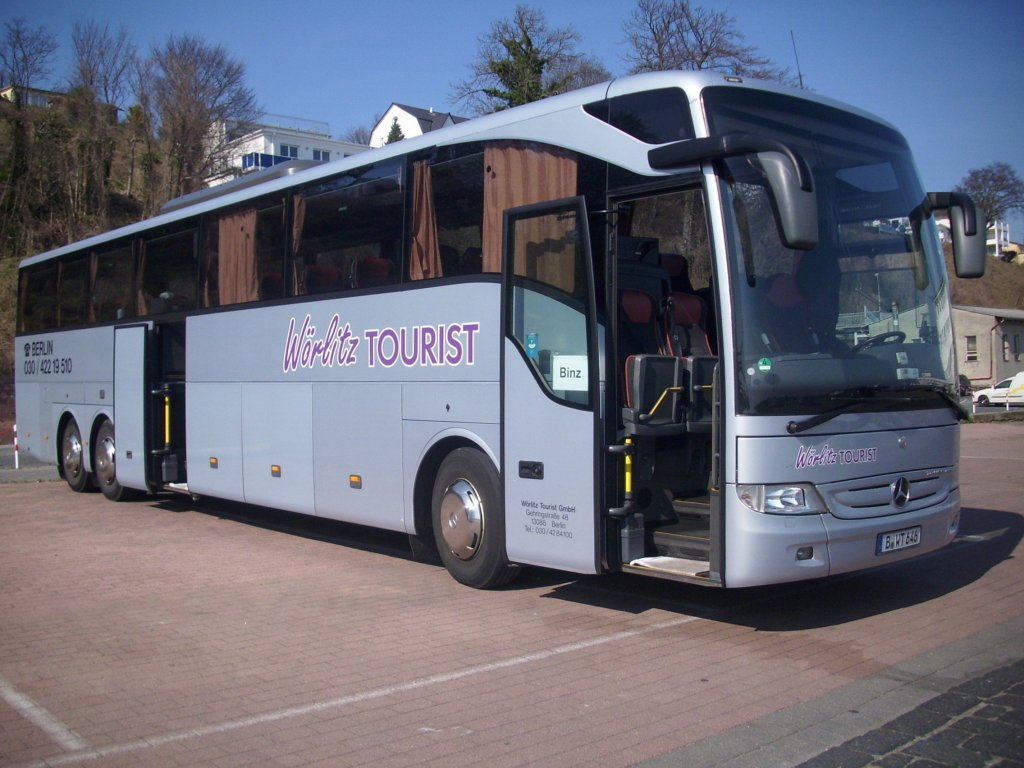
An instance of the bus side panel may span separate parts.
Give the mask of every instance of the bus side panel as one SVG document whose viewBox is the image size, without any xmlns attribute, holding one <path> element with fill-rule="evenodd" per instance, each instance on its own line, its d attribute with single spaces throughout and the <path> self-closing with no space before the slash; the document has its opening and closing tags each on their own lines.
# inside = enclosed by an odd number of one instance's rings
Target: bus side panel
<svg viewBox="0 0 1024 768">
<path fill-rule="evenodd" d="M 312 426 L 312 384 L 297 383 L 247 383 L 242 385 L 243 476 L 245 502 L 306 514 L 314 514 Z"/>
<path fill-rule="evenodd" d="M 504 475 L 506 544 L 509 560 L 518 563 L 551 567 L 581 573 L 597 573 L 599 569 L 597 538 L 597 505 L 594 493 L 595 466 L 593 445 L 594 413 L 559 404 L 544 394 L 512 341 L 506 340 L 506 364 L 504 430 Z M 524 465 L 543 467 L 538 476 L 524 470 Z"/>
<path fill-rule="evenodd" d="M 402 432 L 402 385 L 381 383 L 313 384 L 313 422 L 314 490 L 316 515 L 404 532 L 403 493 L 401 480 Z"/>
<path fill-rule="evenodd" d="M 244 501 L 242 461 L 241 383 L 190 383 L 186 396 L 188 475 L 189 490 L 194 493 L 237 501 Z"/>
<path fill-rule="evenodd" d="M 42 386 L 35 382 L 19 382 L 15 386 L 16 425 L 18 432 L 19 451 L 40 460 L 52 463 L 56 460 L 55 449 L 45 453 L 43 449 L 44 443 L 42 437 L 43 430 L 42 409 L 40 398 Z"/>
<path fill-rule="evenodd" d="M 58 425 L 61 415 L 73 405 L 96 406 L 88 409 L 79 408 L 76 415 L 84 440 L 88 441 L 93 419 L 112 405 L 113 391 L 112 382 L 113 328 L 102 327 L 18 336 L 15 341 L 15 400 L 20 452 L 48 463 L 58 462 L 59 440 Z M 84 458 L 88 468 L 90 456 L 87 450 Z"/>
</svg>

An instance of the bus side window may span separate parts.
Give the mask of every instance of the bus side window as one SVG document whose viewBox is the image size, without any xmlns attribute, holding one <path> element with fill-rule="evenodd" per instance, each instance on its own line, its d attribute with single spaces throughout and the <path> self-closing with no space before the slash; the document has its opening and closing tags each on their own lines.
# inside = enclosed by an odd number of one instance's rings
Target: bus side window
<svg viewBox="0 0 1024 768">
<path fill-rule="evenodd" d="M 481 153 L 429 165 L 425 160 L 413 164 L 412 225 L 412 251 L 410 261 L 410 277 L 414 280 L 477 274 L 483 272 L 481 230 L 483 210 L 484 160 Z"/>
<path fill-rule="evenodd" d="M 109 250 L 95 252 L 94 274 L 92 299 L 96 321 L 119 320 L 135 316 L 135 305 L 132 287 L 134 283 L 134 262 L 132 245 L 129 241 L 119 247 Z"/>
<path fill-rule="evenodd" d="M 284 296 L 284 262 L 285 246 L 284 207 L 279 198 L 267 197 L 247 207 L 228 211 L 206 222 L 204 239 L 200 288 L 201 304 L 209 307 L 230 305 L 264 299 L 280 298 Z"/>
<path fill-rule="evenodd" d="M 21 277 L 19 319 L 19 332 L 39 331 L 57 326 L 57 266 L 54 261 L 24 270 Z"/>
<path fill-rule="evenodd" d="M 75 258 L 63 260 L 59 267 L 59 285 L 58 322 L 60 326 L 65 327 L 83 324 L 94 319 L 89 293 L 90 256 L 82 255 Z"/>
<path fill-rule="evenodd" d="M 183 231 L 161 237 L 144 240 L 140 243 L 138 306 L 141 314 L 145 315 L 194 309 L 196 305 L 195 294 L 197 262 L 195 252 L 196 229 L 190 228 Z"/>
<path fill-rule="evenodd" d="M 260 210 L 257 216 L 256 241 L 256 259 L 259 278 L 259 299 L 266 300 L 282 298 L 285 290 L 284 271 L 285 242 L 284 221 L 285 207 L 279 204 Z"/>
<path fill-rule="evenodd" d="M 359 176 L 340 176 L 299 192 L 293 198 L 291 242 L 297 294 L 310 295 L 396 284 L 398 273 L 398 250 L 394 236 L 402 231 L 403 204 L 398 165 L 390 164 L 372 167 Z"/>
</svg>

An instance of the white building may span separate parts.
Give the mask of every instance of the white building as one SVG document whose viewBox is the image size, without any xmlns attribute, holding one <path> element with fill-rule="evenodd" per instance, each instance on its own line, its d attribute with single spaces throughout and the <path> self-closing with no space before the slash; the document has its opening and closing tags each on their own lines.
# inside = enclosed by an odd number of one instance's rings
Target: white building
<svg viewBox="0 0 1024 768">
<path fill-rule="evenodd" d="M 955 345 L 960 373 L 966 375 L 975 389 L 989 386 L 1024 369 L 1024 310 L 967 306 L 953 306 L 952 318 L 956 334 Z"/>
<path fill-rule="evenodd" d="M 331 138 L 328 123 L 278 115 L 265 114 L 263 123 L 258 124 L 253 130 L 240 137 L 233 143 L 225 172 L 207 180 L 209 186 L 220 184 L 247 173 L 257 171 L 290 160 L 299 159 L 323 162 L 341 158 L 367 150 L 368 146 Z"/>
<path fill-rule="evenodd" d="M 384 147 L 395 121 L 401 131 L 403 138 L 412 138 L 443 127 L 466 121 L 468 118 L 457 116 L 447 112 L 435 112 L 432 108 L 424 109 L 396 103 L 392 103 L 371 131 L 370 140 L 370 147 Z"/>
</svg>

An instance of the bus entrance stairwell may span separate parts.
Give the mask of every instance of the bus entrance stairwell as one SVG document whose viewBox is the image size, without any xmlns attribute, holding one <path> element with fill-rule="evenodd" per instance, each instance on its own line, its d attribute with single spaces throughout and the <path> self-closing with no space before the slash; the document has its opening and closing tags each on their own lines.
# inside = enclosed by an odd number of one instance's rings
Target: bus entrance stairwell
<svg viewBox="0 0 1024 768">
<path fill-rule="evenodd" d="M 609 510 L 610 517 L 618 522 L 618 552 L 621 569 L 712 585 L 720 581 L 721 519 L 713 476 L 716 439 L 714 397 L 717 360 L 708 332 L 711 314 L 710 256 L 699 190 L 693 189 L 635 197 L 618 203 L 614 251 L 618 314 L 615 331 L 618 403 L 615 414 L 620 442 L 609 450 L 621 456 L 617 494 L 622 504 Z M 691 282 L 691 262 L 696 263 L 697 285 Z"/>
<path fill-rule="evenodd" d="M 186 323 L 182 321 L 159 323 L 155 328 L 155 343 L 154 380 L 150 391 L 151 403 L 151 476 L 158 484 L 177 489 L 187 489 L 186 422 L 185 340 L 186 336 Z"/>
<path fill-rule="evenodd" d="M 185 321 L 143 323 L 117 327 L 115 331 L 114 360 L 114 402 L 113 425 L 109 421 L 99 424 L 94 440 L 96 474 L 101 490 L 114 500 L 130 497 L 129 490 L 150 491 L 160 487 L 183 489 L 187 481 L 185 443 Z"/>
</svg>

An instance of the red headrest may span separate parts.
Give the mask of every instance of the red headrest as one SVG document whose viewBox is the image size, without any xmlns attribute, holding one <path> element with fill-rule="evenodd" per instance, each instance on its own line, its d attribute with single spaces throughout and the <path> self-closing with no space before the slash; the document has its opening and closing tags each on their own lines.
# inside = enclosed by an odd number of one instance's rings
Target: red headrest
<svg viewBox="0 0 1024 768">
<path fill-rule="evenodd" d="M 628 321 L 634 323 L 651 323 L 655 315 L 655 309 L 653 297 L 642 291 L 634 289 L 623 289 L 620 293 L 620 305 Z"/>
<path fill-rule="evenodd" d="M 705 311 L 704 301 L 699 297 L 693 294 L 681 293 L 673 293 L 672 297 L 675 323 L 682 326 L 699 325 L 703 322 Z"/>
</svg>

